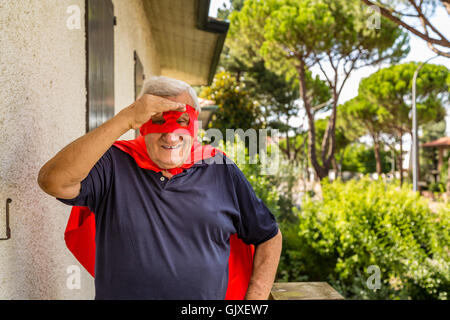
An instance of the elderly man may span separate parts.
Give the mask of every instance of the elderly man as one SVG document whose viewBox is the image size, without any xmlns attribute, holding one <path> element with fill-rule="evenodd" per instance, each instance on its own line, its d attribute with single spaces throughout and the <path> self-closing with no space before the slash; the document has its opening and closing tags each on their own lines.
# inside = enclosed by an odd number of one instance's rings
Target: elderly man
<svg viewBox="0 0 450 320">
<path fill-rule="evenodd" d="M 38 183 L 44 191 L 66 204 L 74 206 L 87 206 L 95 215 L 96 244 L 95 273 L 96 299 L 225 299 L 228 279 L 228 260 L 230 252 L 230 235 L 235 234 L 247 244 L 255 245 L 253 268 L 245 299 L 267 299 L 274 280 L 281 250 L 281 235 L 274 217 L 255 193 L 243 174 L 224 154 L 217 152 L 209 161 L 192 159 L 194 148 L 198 150 L 199 144 L 196 140 L 196 124 L 199 107 L 195 91 L 184 82 L 166 77 L 153 77 L 146 83 L 139 99 L 102 125 L 69 144 L 45 164 L 39 172 Z M 139 129 L 145 155 L 124 152 L 116 140 L 129 130 Z M 150 163 L 150 167 L 141 164 Z"/>
</svg>

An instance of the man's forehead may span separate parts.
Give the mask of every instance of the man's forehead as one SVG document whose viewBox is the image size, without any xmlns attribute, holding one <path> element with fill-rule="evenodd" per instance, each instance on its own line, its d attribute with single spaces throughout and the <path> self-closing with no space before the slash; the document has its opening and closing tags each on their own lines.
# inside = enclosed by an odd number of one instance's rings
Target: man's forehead
<svg viewBox="0 0 450 320">
<path fill-rule="evenodd" d="M 186 91 L 185 91 L 178 95 L 179 96 L 163 97 L 165 98 L 173 101 L 190 105 L 193 107 L 194 107 L 194 102 L 190 94 Z"/>
</svg>

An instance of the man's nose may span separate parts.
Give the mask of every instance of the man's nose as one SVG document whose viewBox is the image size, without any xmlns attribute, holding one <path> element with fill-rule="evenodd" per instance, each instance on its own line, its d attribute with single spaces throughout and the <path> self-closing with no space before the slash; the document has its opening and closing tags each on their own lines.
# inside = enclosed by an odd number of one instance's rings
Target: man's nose
<svg viewBox="0 0 450 320">
<path fill-rule="evenodd" d="M 167 142 L 171 143 L 174 142 L 179 142 L 177 141 L 181 140 L 181 136 L 177 134 L 173 133 L 166 133 L 163 135 L 163 139 Z"/>
</svg>

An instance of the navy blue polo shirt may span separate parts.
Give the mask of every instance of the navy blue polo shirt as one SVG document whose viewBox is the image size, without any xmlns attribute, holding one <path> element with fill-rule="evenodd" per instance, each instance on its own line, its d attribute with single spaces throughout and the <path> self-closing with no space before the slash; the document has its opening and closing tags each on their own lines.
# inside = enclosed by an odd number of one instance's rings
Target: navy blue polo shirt
<svg viewBox="0 0 450 320">
<path fill-rule="evenodd" d="M 279 229 L 273 214 L 255 194 L 250 184 L 238 167 L 221 153 L 212 158 L 197 162 L 190 168 L 168 180 L 160 173 L 140 168 L 130 155 L 113 146 L 99 159 L 82 183 L 80 194 L 74 199 L 57 199 L 68 205 L 87 206 L 95 213 L 96 230 L 95 299 L 225 299 L 228 279 L 229 237 L 236 232 L 245 243 L 257 245 L 275 236 Z"/>
</svg>

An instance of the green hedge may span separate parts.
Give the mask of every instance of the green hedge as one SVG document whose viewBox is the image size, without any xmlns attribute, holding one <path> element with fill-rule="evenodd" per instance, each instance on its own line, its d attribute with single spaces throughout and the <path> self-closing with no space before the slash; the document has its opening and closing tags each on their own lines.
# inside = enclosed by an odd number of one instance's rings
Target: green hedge
<svg viewBox="0 0 450 320">
<path fill-rule="evenodd" d="M 249 154 L 244 142 L 237 136 L 235 136 L 235 140 L 232 144 L 230 141 L 226 142 L 222 140 L 218 143 L 218 148 L 226 153 L 227 157 L 236 163 L 236 164 L 244 174 L 254 190 L 256 195 L 261 199 L 278 220 L 280 216 L 280 211 L 279 200 L 280 196 L 277 187 L 273 180 L 271 175 L 266 175 L 262 174 L 262 168 L 258 153 L 251 162 L 250 160 Z M 244 163 L 240 163 L 238 155 L 242 156 L 245 160 Z"/>
<path fill-rule="evenodd" d="M 323 200 L 315 201 L 306 197 L 301 210 L 296 211 L 299 219 L 298 224 L 282 224 L 284 246 L 278 274 L 278 281 L 327 281 L 345 297 L 351 299 L 448 299 L 450 287 L 449 239 L 450 211 L 448 206 L 434 214 L 428 207 L 427 200 L 410 191 L 410 185 L 402 187 L 366 178 L 358 181 L 323 183 Z M 369 289 L 366 282 L 371 274 L 366 271 L 371 264 L 379 267 L 381 287 L 378 291 Z"/>
</svg>

